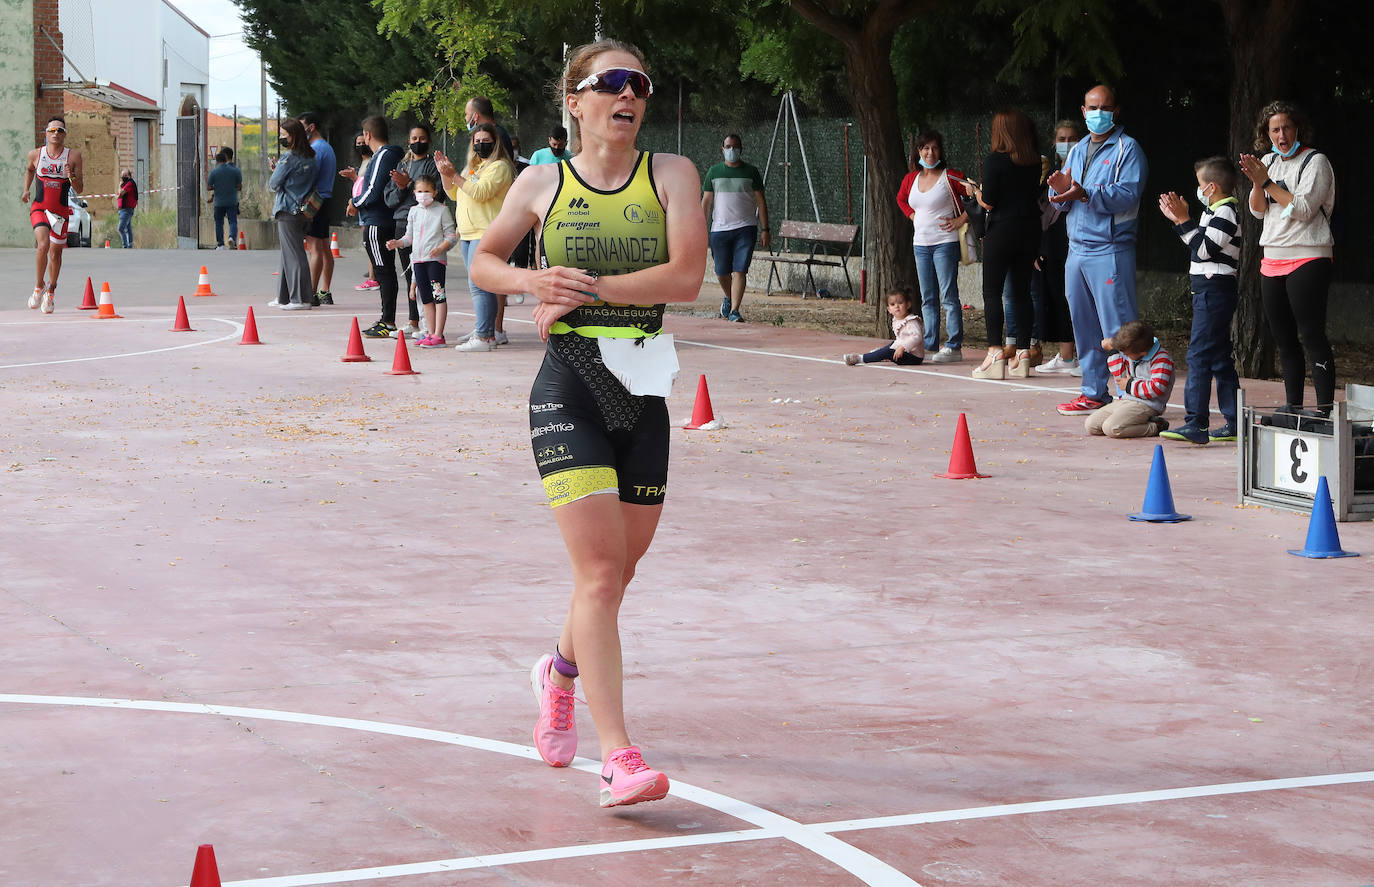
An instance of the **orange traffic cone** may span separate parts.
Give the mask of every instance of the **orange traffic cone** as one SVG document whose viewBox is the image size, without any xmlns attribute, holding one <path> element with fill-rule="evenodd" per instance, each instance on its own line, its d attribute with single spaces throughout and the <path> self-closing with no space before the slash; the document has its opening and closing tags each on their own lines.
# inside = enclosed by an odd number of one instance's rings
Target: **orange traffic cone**
<svg viewBox="0 0 1374 887">
<path fill-rule="evenodd" d="M 934 476 L 952 479 L 984 478 L 989 476 L 978 473 L 973 453 L 965 413 L 960 413 L 957 425 L 955 439 L 947 473 L 934 475 Z"/>
<path fill-rule="evenodd" d="M 189 887 L 221 887 L 221 882 L 217 867 L 212 845 L 203 843 L 198 849 Z"/>
<path fill-rule="evenodd" d="M 197 297 L 206 297 L 218 295 L 212 291 L 209 280 L 208 271 L 206 266 L 201 266 L 199 274 L 197 289 L 193 295 Z"/>
<path fill-rule="evenodd" d="M 397 344 L 393 360 L 393 368 L 386 373 L 390 375 L 414 375 L 420 373 L 413 370 L 409 359 L 404 336 L 401 330 L 396 331 Z"/>
<path fill-rule="evenodd" d="M 706 380 L 704 374 L 700 376 L 691 420 L 682 427 L 691 430 L 716 430 L 723 427 L 723 423 L 719 422 L 714 416 Z"/>
<path fill-rule="evenodd" d="M 108 282 L 103 282 L 98 304 L 98 312 L 95 319 L 113 319 L 122 318 L 122 316 L 115 313 L 111 295 L 110 287 Z"/>
<path fill-rule="evenodd" d="M 366 354 L 363 345 L 358 320 L 356 315 L 353 319 L 346 354 L 340 358 L 342 362 L 370 362 L 371 358 Z"/>
<path fill-rule="evenodd" d="M 342 258 L 339 246 L 337 232 L 331 232 L 331 239 L 330 246 L 332 258 Z"/>
<path fill-rule="evenodd" d="M 245 236 L 243 231 L 239 231 L 238 238 L 238 250 L 243 251 L 247 251 Z"/>
<path fill-rule="evenodd" d="M 253 308 L 249 306 L 246 318 L 243 335 L 239 344 L 244 345 L 261 345 L 262 343 L 259 338 L 254 315 Z"/>
<path fill-rule="evenodd" d="M 104 243 L 104 249 L 110 249 L 110 242 L 107 238 Z"/>
<path fill-rule="evenodd" d="M 88 276 L 85 286 L 82 304 L 79 306 L 79 310 L 96 310 L 98 306 L 96 300 L 92 284 L 92 280 Z"/>
<path fill-rule="evenodd" d="M 191 321 L 190 317 L 185 316 L 185 298 L 180 295 L 176 299 L 176 320 L 172 325 L 172 332 L 195 332 L 191 327 Z"/>
</svg>

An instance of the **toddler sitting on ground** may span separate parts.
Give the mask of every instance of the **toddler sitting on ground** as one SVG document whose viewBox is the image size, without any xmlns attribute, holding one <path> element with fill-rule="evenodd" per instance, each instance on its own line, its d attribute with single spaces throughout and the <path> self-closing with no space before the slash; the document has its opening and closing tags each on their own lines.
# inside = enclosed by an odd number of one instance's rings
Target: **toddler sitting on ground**
<svg viewBox="0 0 1374 887">
<path fill-rule="evenodd" d="M 894 339 L 892 343 L 865 354 L 849 353 L 844 355 L 844 362 L 850 366 L 887 360 L 902 366 L 922 364 L 924 357 L 924 327 L 919 315 L 912 313 L 912 297 L 909 287 L 890 291 L 886 296 L 888 312 L 891 316 Z"/>
<path fill-rule="evenodd" d="M 1085 426 L 1089 434 L 1121 438 L 1156 436 L 1169 425 L 1162 416 L 1174 384 L 1174 367 L 1171 357 L 1159 342 L 1149 324 L 1136 320 L 1124 324 L 1113 337 L 1102 340 L 1102 347 L 1109 352 L 1108 368 L 1119 389 L 1119 398 L 1086 417 Z"/>
</svg>

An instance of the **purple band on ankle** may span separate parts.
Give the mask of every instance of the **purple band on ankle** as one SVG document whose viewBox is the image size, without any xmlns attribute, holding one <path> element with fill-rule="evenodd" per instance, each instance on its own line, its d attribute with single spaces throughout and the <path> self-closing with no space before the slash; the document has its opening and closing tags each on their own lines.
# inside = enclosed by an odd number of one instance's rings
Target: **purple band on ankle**
<svg viewBox="0 0 1374 887">
<path fill-rule="evenodd" d="M 571 662 L 564 658 L 556 645 L 553 663 L 553 668 L 566 678 L 574 679 L 579 676 L 579 671 L 575 663 Z"/>
</svg>

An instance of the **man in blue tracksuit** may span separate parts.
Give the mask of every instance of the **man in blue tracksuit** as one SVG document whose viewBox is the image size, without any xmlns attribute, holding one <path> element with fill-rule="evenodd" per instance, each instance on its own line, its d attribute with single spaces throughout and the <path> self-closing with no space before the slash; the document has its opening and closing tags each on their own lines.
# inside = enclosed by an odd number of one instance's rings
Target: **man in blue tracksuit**
<svg viewBox="0 0 1374 887">
<path fill-rule="evenodd" d="M 1065 287 L 1082 373 L 1082 394 L 1057 408 L 1063 415 L 1088 415 L 1112 400 L 1108 390 L 1109 374 L 1101 341 L 1138 316 L 1135 274 L 1139 204 L 1148 172 L 1147 161 L 1138 143 L 1127 135 L 1115 119 L 1119 111 L 1114 91 L 1100 84 L 1086 94 L 1082 110 L 1090 135 L 1071 148 L 1063 169 L 1049 176 L 1050 200 L 1068 211 L 1069 253 L 1065 269 Z"/>
</svg>

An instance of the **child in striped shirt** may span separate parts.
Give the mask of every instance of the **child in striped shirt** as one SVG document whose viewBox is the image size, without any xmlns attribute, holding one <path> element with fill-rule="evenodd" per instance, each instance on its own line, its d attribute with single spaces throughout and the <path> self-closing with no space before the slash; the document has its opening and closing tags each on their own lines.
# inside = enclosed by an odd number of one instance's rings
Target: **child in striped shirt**
<svg viewBox="0 0 1374 887">
<path fill-rule="evenodd" d="M 1160 434 L 1164 438 L 1202 444 L 1236 439 L 1238 377 L 1232 354 L 1231 323 L 1237 302 L 1237 272 L 1241 241 L 1238 226 L 1238 203 L 1234 195 L 1237 176 L 1234 166 L 1224 157 L 1212 157 L 1194 164 L 1198 185 L 1197 196 L 1204 208 L 1198 223 L 1190 219 L 1186 201 L 1173 192 L 1160 196 L 1160 208 L 1190 251 L 1190 278 L 1194 315 L 1187 357 L 1188 375 L 1184 394 L 1186 417 L 1183 427 Z M 1225 424 L 1209 432 L 1209 403 L 1213 379 L 1217 390 L 1217 404 Z"/>
<path fill-rule="evenodd" d="M 1120 438 L 1146 437 L 1158 435 L 1169 426 L 1162 416 L 1174 384 L 1174 367 L 1171 357 L 1158 341 L 1151 326 L 1144 321 L 1136 320 L 1124 324 L 1113 337 L 1102 340 L 1102 348 L 1109 352 L 1107 362 L 1109 371 L 1116 381 L 1120 397 L 1087 416 L 1085 426 L 1089 434 Z"/>
</svg>

